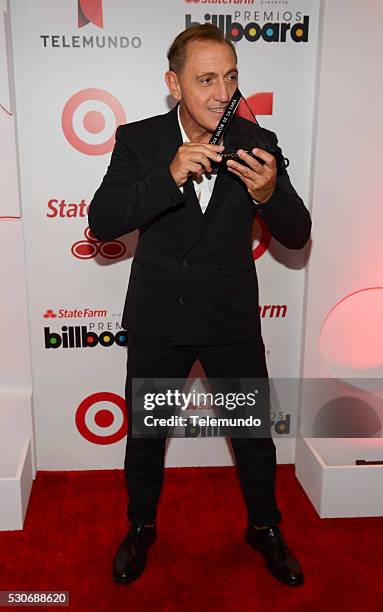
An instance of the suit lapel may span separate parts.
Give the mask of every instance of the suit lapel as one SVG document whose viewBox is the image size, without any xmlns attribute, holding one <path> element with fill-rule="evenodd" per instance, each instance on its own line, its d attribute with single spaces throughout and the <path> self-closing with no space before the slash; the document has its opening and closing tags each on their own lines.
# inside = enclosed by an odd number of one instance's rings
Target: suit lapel
<svg viewBox="0 0 383 612">
<path fill-rule="evenodd" d="M 170 112 L 163 116 L 160 126 L 159 135 L 160 142 L 167 162 L 170 165 L 178 149 L 182 143 L 182 137 L 178 121 L 177 111 L 178 105 L 176 105 Z M 194 188 L 193 181 L 189 178 L 184 186 L 187 197 L 187 208 L 193 224 L 197 223 L 200 224 L 204 217 Z"/>
<path fill-rule="evenodd" d="M 174 157 L 179 147 L 182 143 L 182 138 L 178 123 L 177 114 L 177 105 L 168 113 L 160 117 L 159 131 L 158 134 L 160 141 L 167 163 L 170 164 Z"/>
<path fill-rule="evenodd" d="M 228 196 L 235 182 L 232 175 L 227 171 L 219 169 L 212 194 L 208 205 L 204 215 L 205 221 L 205 226 L 208 226 L 224 203 Z M 231 139 L 230 141 L 229 131 L 226 138 L 225 136 L 225 148 L 229 151 Z"/>
</svg>

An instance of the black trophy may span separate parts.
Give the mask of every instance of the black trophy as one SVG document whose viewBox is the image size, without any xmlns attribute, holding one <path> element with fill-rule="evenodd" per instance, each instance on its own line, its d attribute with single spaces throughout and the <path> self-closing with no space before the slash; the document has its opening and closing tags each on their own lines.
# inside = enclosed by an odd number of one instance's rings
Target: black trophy
<svg viewBox="0 0 383 612">
<path fill-rule="evenodd" d="M 215 131 L 208 144 L 224 144 L 225 149 L 222 155 L 222 161 L 218 162 L 213 162 L 213 165 L 219 165 L 220 169 L 225 170 L 227 160 L 232 159 L 239 163 L 246 164 L 237 154 L 238 149 L 244 150 L 263 165 L 265 161 L 252 153 L 252 148 L 260 148 L 271 154 L 275 157 L 278 175 L 286 173 L 286 169 L 289 164 L 289 160 L 283 156 L 279 147 L 275 145 L 271 137 L 271 133 L 261 127 L 246 100 L 238 88 L 237 88 L 229 102 Z M 241 100 L 243 100 L 248 112 L 246 112 L 249 118 L 242 117 L 238 111 Z"/>
</svg>

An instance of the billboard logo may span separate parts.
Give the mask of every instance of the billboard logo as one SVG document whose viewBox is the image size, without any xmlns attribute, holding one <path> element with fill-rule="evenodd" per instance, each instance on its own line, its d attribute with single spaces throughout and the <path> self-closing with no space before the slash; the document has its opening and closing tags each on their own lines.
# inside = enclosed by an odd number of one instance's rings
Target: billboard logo
<svg viewBox="0 0 383 612">
<path fill-rule="evenodd" d="M 64 325 L 61 329 L 61 334 L 55 332 L 51 332 L 49 327 L 44 327 L 44 334 L 45 348 L 48 349 L 52 348 L 55 349 L 61 348 L 65 349 L 70 348 L 92 348 L 98 345 L 102 347 L 109 347 L 115 344 L 119 346 L 127 346 L 127 333 L 123 330 L 114 333 L 110 331 L 104 331 L 99 334 L 88 330 L 87 326 L 83 325 L 75 326 L 70 326 Z"/>
<path fill-rule="evenodd" d="M 91 23 L 101 28 L 103 28 L 102 0 L 78 0 L 78 27 L 80 28 L 90 23 Z"/>
<path fill-rule="evenodd" d="M 88 155 L 103 155 L 112 151 L 115 140 L 115 132 L 118 125 L 126 123 L 125 111 L 119 101 L 110 93 L 102 89 L 88 88 L 79 91 L 72 95 L 66 103 L 62 113 L 62 129 L 67 140 L 76 150 Z"/>
<path fill-rule="evenodd" d="M 126 436 L 127 430 L 126 402 L 122 397 L 114 393 L 108 392 L 97 392 L 85 398 L 79 405 L 76 411 L 75 418 L 75 423 L 78 431 L 86 440 L 94 444 L 105 445 L 116 443 Z"/>
<path fill-rule="evenodd" d="M 280 412 L 277 419 L 275 414 L 271 414 L 271 424 L 274 428 L 274 431 L 279 435 L 286 435 L 290 433 L 291 418 L 291 414 L 285 414 L 282 412 Z"/>
<path fill-rule="evenodd" d="M 109 241 L 98 241 L 87 226 L 84 232 L 85 240 L 81 240 L 74 243 L 71 248 L 71 251 L 74 256 L 79 259 L 90 259 L 100 255 L 107 259 L 117 259 L 122 257 L 126 252 L 126 246 L 122 242 L 117 240 Z"/>
<path fill-rule="evenodd" d="M 245 25 L 237 21 L 233 21 L 233 16 L 229 14 L 210 14 L 208 13 L 204 15 L 204 23 L 212 24 L 221 29 L 226 37 L 236 43 L 244 38 L 249 42 L 255 42 L 261 39 L 267 42 L 286 42 L 288 33 L 291 40 L 297 43 L 302 42 L 308 42 L 309 24 L 309 16 L 305 15 L 302 22 L 299 21 L 293 25 L 288 22 L 273 22 L 269 21 L 262 26 L 256 21 L 251 21 Z M 185 29 L 200 25 L 200 22 L 192 21 L 192 15 L 188 14 L 185 17 Z M 242 19 L 240 12 L 236 11 L 234 19 Z M 292 17 L 291 13 L 288 14 Z"/>
</svg>

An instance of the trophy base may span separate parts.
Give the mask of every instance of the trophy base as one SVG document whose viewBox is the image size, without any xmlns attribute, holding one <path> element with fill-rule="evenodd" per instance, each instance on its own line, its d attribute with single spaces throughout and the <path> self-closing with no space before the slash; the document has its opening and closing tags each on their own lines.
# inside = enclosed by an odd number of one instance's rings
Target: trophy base
<svg viewBox="0 0 383 612">
<path fill-rule="evenodd" d="M 227 169 L 226 165 L 228 160 L 233 160 L 241 164 L 247 166 L 246 162 L 239 157 L 236 151 L 225 151 L 221 154 L 222 160 L 218 162 L 212 162 L 212 166 L 217 166 L 222 169 Z M 276 158 L 277 174 L 285 174 L 287 168 L 289 164 L 289 160 L 283 157 L 279 151 L 267 151 Z M 244 151 L 253 158 L 257 160 L 260 164 L 264 165 L 265 161 L 261 158 L 253 154 L 251 150 Z"/>
</svg>

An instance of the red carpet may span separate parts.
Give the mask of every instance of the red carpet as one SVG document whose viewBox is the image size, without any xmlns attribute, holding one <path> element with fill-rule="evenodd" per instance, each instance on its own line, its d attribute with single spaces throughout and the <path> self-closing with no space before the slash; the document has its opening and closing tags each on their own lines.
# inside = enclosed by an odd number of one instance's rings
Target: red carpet
<svg viewBox="0 0 383 612">
<path fill-rule="evenodd" d="M 305 571 L 306 585 L 295 589 L 279 583 L 264 570 L 262 558 L 244 542 L 245 511 L 234 468 L 168 468 L 158 518 L 159 538 L 150 552 L 148 567 L 140 579 L 130 585 L 115 585 L 111 578 L 111 564 L 115 549 L 125 533 L 125 487 L 122 471 L 39 472 L 33 488 L 24 530 L 20 532 L 0 532 L 0 590 L 70 590 L 70 609 L 87 610 L 135 610 L 198 611 L 202 610 L 271 612 L 326 612 L 333 611 L 377 612 L 383 610 L 383 518 L 359 519 L 319 519 L 294 476 L 294 466 L 278 466 L 278 498 L 283 517 L 282 528 L 288 542 L 301 561 Z"/>
</svg>

